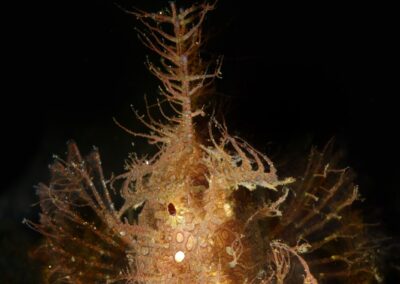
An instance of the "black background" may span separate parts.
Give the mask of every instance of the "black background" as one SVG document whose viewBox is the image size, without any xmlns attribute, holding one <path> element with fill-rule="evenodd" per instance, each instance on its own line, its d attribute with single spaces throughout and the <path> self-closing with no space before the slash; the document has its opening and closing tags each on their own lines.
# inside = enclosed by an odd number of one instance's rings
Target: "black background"
<svg viewBox="0 0 400 284">
<path fill-rule="evenodd" d="M 238 1 L 220 0 L 215 11 L 210 13 L 205 28 L 208 40 L 204 55 L 224 54 L 223 79 L 217 82 L 216 100 L 221 102 L 230 129 L 261 149 L 278 158 L 288 151 L 298 151 L 305 157 L 311 145 L 323 146 L 330 138 L 335 137 L 339 148 L 347 153 L 346 163 L 356 170 L 362 195 L 367 198 L 363 205 L 370 222 L 379 221 L 387 234 L 396 238 L 400 235 L 398 225 L 400 216 L 399 163 L 400 154 L 398 133 L 399 127 L 397 68 L 392 52 L 394 35 L 391 31 L 393 24 L 389 7 L 351 7 L 337 4 L 328 7 L 293 5 L 289 3 L 262 6 L 259 1 Z M 78 142 L 82 152 L 88 152 L 94 144 L 99 147 L 107 173 L 121 171 L 124 159 L 132 149 L 131 143 L 135 141 L 134 151 L 142 154 L 150 150 L 147 144 L 130 136 L 117 127 L 112 120 L 112 116 L 131 128 L 141 128 L 130 109 L 130 104 L 143 111 L 143 96 L 145 92 L 152 100 L 156 95 L 157 83 L 144 67 L 145 56 L 150 53 L 138 41 L 133 27 L 139 26 L 134 17 L 127 15 L 112 1 L 97 0 L 42 3 L 15 2 L 15 6 L 4 8 L 6 22 L 3 34 L 1 116 L 2 166 L 0 199 L 1 275 L 7 283 L 34 283 L 36 268 L 27 260 L 26 253 L 33 244 L 38 242 L 38 235 L 20 224 L 24 217 L 36 220 L 38 209 L 29 205 L 37 201 L 33 185 L 48 179 L 47 166 L 52 160 L 52 153 L 62 155 L 65 151 L 65 142 L 72 138 Z M 152 12 L 168 5 L 168 1 L 138 0 L 116 2 L 126 8 L 135 6 Z M 389 282 L 397 279 L 393 271 Z M 192 1 L 178 1 L 186 6 Z"/>
</svg>

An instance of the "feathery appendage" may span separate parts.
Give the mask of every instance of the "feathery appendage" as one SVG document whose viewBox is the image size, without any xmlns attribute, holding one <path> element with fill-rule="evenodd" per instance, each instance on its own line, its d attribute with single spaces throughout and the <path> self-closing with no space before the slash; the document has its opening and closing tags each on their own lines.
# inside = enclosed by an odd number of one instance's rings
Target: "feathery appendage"
<svg viewBox="0 0 400 284">
<path fill-rule="evenodd" d="M 142 42 L 162 58 L 160 68 L 148 62 L 149 69 L 162 81 L 161 93 L 164 100 L 157 103 L 165 122 L 155 120 L 148 110 L 147 117 L 136 115 L 149 129 L 150 133 L 139 133 L 123 128 L 134 135 L 146 138 L 160 147 L 159 152 L 149 159 L 140 158 L 134 154 L 127 160 L 125 172 L 109 179 L 104 178 L 99 154 L 96 149 L 83 159 L 74 142 L 69 142 L 67 161 L 57 158 L 51 169 L 52 176 L 49 185 L 40 184 L 38 190 L 42 212 L 38 224 L 26 220 L 29 226 L 43 234 L 46 240 L 36 253 L 45 261 L 44 278 L 47 283 L 183 283 L 187 281 L 198 283 L 325 283 L 337 280 L 350 283 L 369 283 L 379 278 L 375 265 L 374 246 L 368 235 L 368 227 L 351 207 L 358 198 L 358 188 L 352 184 L 352 177 L 348 169 L 338 169 L 328 150 L 312 152 L 304 173 L 298 178 L 279 179 L 273 162 L 240 138 L 229 135 L 226 126 L 210 119 L 208 137 L 201 137 L 194 127 L 193 118 L 204 113 L 196 100 L 220 73 L 220 61 L 210 67 L 200 59 L 201 26 L 208 11 L 213 9 L 214 5 L 204 4 L 180 10 L 172 3 L 168 12 L 150 13 L 139 11 L 131 12 L 147 27 L 147 32 L 139 32 Z M 167 104 L 176 114 L 169 116 L 162 110 Z"/>
</svg>

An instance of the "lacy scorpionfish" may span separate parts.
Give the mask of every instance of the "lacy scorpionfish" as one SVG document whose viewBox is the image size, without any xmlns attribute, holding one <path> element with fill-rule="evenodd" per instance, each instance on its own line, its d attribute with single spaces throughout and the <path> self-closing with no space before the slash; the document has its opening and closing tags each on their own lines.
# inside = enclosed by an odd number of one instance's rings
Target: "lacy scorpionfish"
<svg viewBox="0 0 400 284">
<path fill-rule="evenodd" d="M 43 276 L 45 283 L 337 283 L 371 283 L 379 279 L 375 265 L 373 246 L 359 212 L 351 209 L 353 202 L 359 198 L 358 189 L 352 182 L 352 175 L 349 170 L 336 168 L 337 161 L 330 157 L 330 146 L 321 152 L 314 150 L 305 162 L 304 174 L 295 177 L 278 177 L 273 161 L 241 139 L 229 134 L 226 126 L 207 114 L 201 103 L 202 94 L 209 92 L 212 81 L 220 76 L 221 60 L 206 62 L 200 58 L 201 28 L 207 13 L 214 8 L 214 4 L 200 4 L 181 10 L 173 2 L 168 9 L 157 13 L 150 13 L 139 10 L 131 12 L 145 27 L 139 34 L 141 41 L 162 58 L 159 65 L 148 62 L 148 69 L 162 82 L 160 90 L 162 98 L 157 104 L 162 121 L 154 118 L 148 108 L 146 116 L 136 116 L 149 129 L 149 133 L 138 133 L 117 124 L 133 135 L 141 137 L 158 146 L 159 151 L 150 158 L 142 158 L 134 154 L 130 155 L 124 172 L 108 179 L 104 177 L 99 153 L 96 149 L 86 157 L 82 157 L 75 143 L 69 142 L 67 159 L 57 158 L 51 167 L 51 179 L 48 185 L 40 184 L 38 189 L 41 211 L 39 223 L 25 222 L 45 236 L 44 242 L 35 253 L 44 263 Z M 199 131 L 198 119 L 209 119 L 207 131 Z"/>
</svg>

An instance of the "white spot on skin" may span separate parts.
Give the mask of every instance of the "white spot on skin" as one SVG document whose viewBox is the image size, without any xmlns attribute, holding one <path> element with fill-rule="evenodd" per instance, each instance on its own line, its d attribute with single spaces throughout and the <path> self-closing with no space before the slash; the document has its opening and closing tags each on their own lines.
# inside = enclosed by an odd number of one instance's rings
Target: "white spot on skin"
<svg viewBox="0 0 400 284">
<path fill-rule="evenodd" d="M 174 257 L 175 261 L 178 263 L 182 262 L 184 260 L 185 256 L 184 252 L 180 251 L 176 252 L 176 253 Z"/>
<path fill-rule="evenodd" d="M 231 217 L 233 214 L 233 210 L 230 204 L 226 203 L 225 202 L 224 207 L 225 214 L 227 217 Z"/>
</svg>

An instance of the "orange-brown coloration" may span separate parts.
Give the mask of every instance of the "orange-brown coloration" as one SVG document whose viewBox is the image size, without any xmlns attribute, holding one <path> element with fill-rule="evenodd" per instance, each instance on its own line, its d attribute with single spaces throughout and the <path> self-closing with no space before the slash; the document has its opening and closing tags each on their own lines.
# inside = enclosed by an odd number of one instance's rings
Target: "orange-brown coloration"
<svg viewBox="0 0 400 284">
<path fill-rule="evenodd" d="M 46 260 L 44 279 L 50 283 L 317 283 L 327 283 L 332 279 L 352 283 L 369 283 L 378 278 L 375 266 L 373 248 L 367 234 L 365 225 L 358 214 L 351 210 L 351 205 L 358 197 L 358 190 L 352 183 L 348 169 L 335 169 L 335 162 L 329 159 L 328 150 L 312 152 L 304 174 L 297 178 L 279 178 L 273 162 L 241 139 L 228 134 L 227 127 L 210 118 L 208 137 L 200 137 L 193 121 L 194 117 L 206 114 L 196 100 L 220 73 L 220 60 L 213 66 L 204 63 L 199 56 L 201 41 L 201 26 L 208 11 L 213 9 L 215 5 L 205 4 L 179 10 L 172 3 L 168 12 L 150 13 L 139 11 L 132 12 L 149 31 L 140 33 L 141 41 L 162 58 L 160 68 L 149 62 L 148 67 L 161 81 L 164 100 L 157 105 L 166 122 L 160 122 L 147 113 L 147 117 L 137 116 L 150 130 L 150 134 L 131 131 L 120 125 L 133 135 L 143 137 L 161 148 L 150 160 L 132 155 L 127 163 L 125 172 L 108 180 L 103 176 L 99 152 L 95 149 L 87 158 L 82 158 L 75 144 L 69 143 L 66 162 L 58 158 L 51 168 L 52 178 L 49 185 L 41 184 L 38 192 L 42 211 L 39 224 L 27 221 L 28 225 L 41 232 L 47 241 L 37 252 Z M 176 113 L 171 116 L 164 111 L 165 104 Z"/>
</svg>

